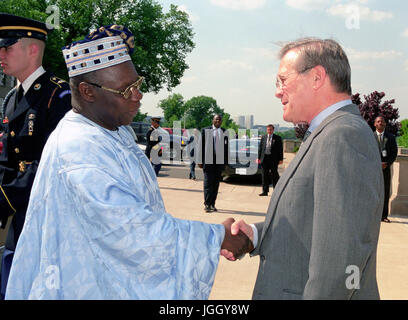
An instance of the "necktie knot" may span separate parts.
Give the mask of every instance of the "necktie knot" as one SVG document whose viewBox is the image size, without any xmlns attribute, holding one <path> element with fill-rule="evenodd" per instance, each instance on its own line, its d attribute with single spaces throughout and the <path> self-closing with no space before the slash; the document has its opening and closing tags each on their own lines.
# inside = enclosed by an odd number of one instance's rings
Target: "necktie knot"
<svg viewBox="0 0 408 320">
<path fill-rule="evenodd" d="M 305 142 L 310 135 L 312 133 L 308 130 L 307 130 L 303 138 L 303 142 Z"/>
</svg>

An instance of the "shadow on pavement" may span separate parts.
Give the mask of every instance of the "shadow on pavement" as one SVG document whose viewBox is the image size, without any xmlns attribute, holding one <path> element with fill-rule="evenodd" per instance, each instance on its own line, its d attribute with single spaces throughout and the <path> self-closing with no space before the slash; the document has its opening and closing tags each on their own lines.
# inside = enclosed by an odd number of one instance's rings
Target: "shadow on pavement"
<svg viewBox="0 0 408 320">
<path fill-rule="evenodd" d="M 208 214 L 220 214 L 218 213 L 227 214 L 239 215 L 252 216 L 258 216 L 265 217 L 266 213 L 257 212 L 243 211 L 229 210 L 221 209 L 217 208 L 217 212 L 212 212 Z"/>
<path fill-rule="evenodd" d="M 225 177 L 223 181 L 224 182 L 228 184 L 237 184 L 249 186 L 261 186 L 262 184 L 262 179 L 260 175 L 254 175 L 250 176 L 235 176 Z"/>
<path fill-rule="evenodd" d="M 182 188 L 166 187 L 162 187 L 159 189 L 162 189 L 175 190 L 179 191 L 183 190 L 181 191 L 196 192 L 201 193 L 204 191 L 200 190 L 188 189 Z"/>
</svg>

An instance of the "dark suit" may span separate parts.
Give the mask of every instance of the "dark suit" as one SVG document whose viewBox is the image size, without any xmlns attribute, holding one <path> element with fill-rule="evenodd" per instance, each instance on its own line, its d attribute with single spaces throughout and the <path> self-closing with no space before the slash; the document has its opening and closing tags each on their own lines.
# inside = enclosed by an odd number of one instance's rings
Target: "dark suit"
<svg viewBox="0 0 408 320">
<path fill-rule="evenodd" d="M 145 151 L 145 153 L 148 158 L 151 162 L 157 177 L 161 167 L 161 162 L 159 163 L 153 163 L 151 157 L 151 152 L 154 146 L 156 146 L 161 141 L 161 137 L 160 136 L 159 140 L 151 140 L 151 135 L 154 130 L 156 130 L 152 125 L 147 132 L 146 135 L 147 145 Z M 161 156 L 161 150 L 160 151 L 159 149 L 158 156 Z"/>
<path fill-rule="evenodd" d="M 228 162 L 229 151 L 228 144 L 228 136 L 225 135 L 225 129 L 221 128 L 223 135 L 214 143 L 213 131 L 212 127 L 208 127 L 201 130 L 201 141 L 198 159 L 203 164 L 204 182 L 204 204 L 210 206 L 215 206 L 215 202 L 217 197 L 222 172 L 225 166 Z"/>
<path fill-rule="evenodd" d="M 382 216 L 382 220 L 388 217 L 389 209 L 390 187 L 391 183 L 391 167 L 392 163 L 396 160 L 398 150 L 396 141 L 395 136 L 388 132 L 384 130 L 384 136 L 381 142 L 378 139 L 376 130 L 374 133 L 377 141 L 381 157 L 381 162 L 387 162 L 387 167 L 382 170 L 384 179 L 384 204 Z"/>
<path fill-rule="evenodd" d="M 270 154 L 266 154 L 267 150 L 267 146 L 268 134 L 262 136 L 259 146 L 258 153 L 258 158 L 260 161 L 262 168 L 262 185 L 264 194 L 269 192 L 269 186 L 272 180 L 272 182 L 274 189 L 280 177 L 278 172 L 278 168 L 279 162 L 283 160 L 283 151 L 282 140 L 280 136 L 273 134 L 272 133 L 271 142 Z"/>
<path fill-rule="evenodd" d="M 146 139 L 147 143 L 145 151 L 146 156 L 150 159 L 150 154 L 153 147 L 155 145 L 160 142 L 158 141 L 151 141 L 150 138 L 151 134 L 155 129 L 154 127 L 150 127 L 146 134 Z"/>
<path fill-rule="evenodd" d="M 0 213 L 1 227 L 5 228 L 9 216 L 13 215 L 12 223 L 8 232 L 5 247 L 10 254 L 6 263 L 3 260 L 2 277 L 2 287 L 4 283 L 4 278 L 7 268 L 11 266 L 12 253 L 14 252 L 19 236 L 23 227 L 31 189 L 43 148 L 49 136 L 65 113 L 71 109 L 71 91 L 68 83 L 53 76 L 50 72 L 46 72 L 35 80 L 18 104 L 16 89 L 11 93 L 4 103 L 2 124 L 4 132 L 0 139 L 3 144 L 3 149 L 0 155 Z M 6 251 L 2 259 L 6 260 Z"/>
<path fill-rule="evenodd" d="M 196 136 L 191 136 L 187 144 L 187 151 L 189 155 L 190 159 L 190 169 L 189 178 L 194 180 L 196 179 L 195 170 L 196 163 L 195 160 L 195 151 L 194 151 L 196 143 Z"/>
</svg>

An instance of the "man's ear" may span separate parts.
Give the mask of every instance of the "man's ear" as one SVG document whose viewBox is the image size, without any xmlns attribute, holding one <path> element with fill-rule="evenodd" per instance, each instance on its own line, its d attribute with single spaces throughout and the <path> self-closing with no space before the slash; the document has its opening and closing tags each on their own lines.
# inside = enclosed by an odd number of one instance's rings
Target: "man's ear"
<svg viewBox="0 0 408 320">
<path fill-rule="evenodd" d="M 314 89 L 318 89 L 322 87 L 327 79 L 327 76 L 326 71 L 323 66 L 317 65 L 319 66 L 315 66 L 312 71 L 313 75 L 312 82 L 313 80 L 313 87 Z"/>
<path fill-rule="evenodd" d="M 86 82 L 80 82 L 78 86 L 78 90 L 82 98 L 83 99 L 88 102 L 94 102 L 96 97 L 95 96 L 95 88 Z"/>
<path fill-rule="evenodd" d="M 26 38 L 25 46 L 26 45 L 28 49 L 28 55 L 37 59 L 37 60 L 40 59 L 40 63 L 42 63 L 42 58 L 44 53 L 45 45 L 41 40 L 35 39 L 28 39 Z"/>
<path fill-rule="evenodd" d="M 30 43 L 28 46 L 28 52 L 30 56 L 37 56 L 39 51 L 39 48 L 37 44 L 35 43 Z"/>
</svg>

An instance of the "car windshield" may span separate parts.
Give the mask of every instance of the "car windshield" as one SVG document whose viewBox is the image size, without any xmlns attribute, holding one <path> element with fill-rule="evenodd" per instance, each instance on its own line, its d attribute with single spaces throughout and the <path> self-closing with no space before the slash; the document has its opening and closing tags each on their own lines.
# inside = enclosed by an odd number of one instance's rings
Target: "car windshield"
<svg viewBox="0 0 408 320">
<path fill-rule="evenodd" d="M 231 140 L 230 141 L 230 152 L 242 152 L 253 153 L 257 153 L 258 151 L 259 140 L 257 139 L 233 139 Z"/>
</svg>

